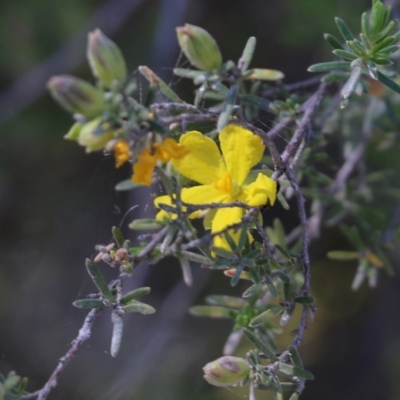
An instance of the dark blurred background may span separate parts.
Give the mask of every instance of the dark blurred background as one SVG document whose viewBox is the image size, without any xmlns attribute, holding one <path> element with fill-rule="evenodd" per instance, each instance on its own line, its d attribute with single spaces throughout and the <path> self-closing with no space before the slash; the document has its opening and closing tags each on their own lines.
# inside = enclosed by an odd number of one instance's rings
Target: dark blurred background
<svg viewBox="0 0 400 400">
<path fill-rule="evenodd" d="M 29 390 L 34 391 L 42 387 L 81 326 L 86 314 L 70 304 L 95 290 L 84 269 L 84 259 L 95 254 L 94 245 L 111 240 L 111 226 L 120 224 L 126 211 L 135 204 L 139 205 L 121 225 L 133 242 L 136 236 L 125 227 L 136 216 L 152 212 L 146 189 L 124 194 L 113 191 L 115 184 L 129 176 L 129 167 L 115 170 L 113 160 L 99 153 L 87 155 L 82 148 L 61 138 L 71 125 L 71 118 L 53 102 L 44 87 L 50 75 L 68 73 L 92 80 L 85 54 L 87 32 L 98 27 L 122 47 L 131 72 L 141 65 L 148 65 L 168 81 L 179 56 L 174 28 L 187 22 L 204 27 L 217 39 L 225 59 L 237 60 L 249 36 L 256 36 L 258 40 L 253 66 L 284 70 L 288 84 L 309 77 L 306 68 L 312 63 L 331 60 L 330 50 L 323 40 L 323 32 L 337 33 L 332 17 L 340 16 L 358 33 L 360 13 L 370 6 L 370 1 L 326 0 L 201 0 L 68 0 L 3 0 L 0 6 L 0 372 L 4 374 L 11 370 L 30 379 Z M 111 333 L 110 314 L 101 315 L 94 325 L 93 333 L 62 376 L 50 399 L 101 399 L 224 400 L 246 398 L 246 390 L 213 388 L 203 380 L 201 366 L 221 355 L 224 342 L 232 327 L 231 322 L 193 318 L 187 312 L 189 305 L 202 303 L 205 295 L 212 293 L 239 294 L 246 286 L 231 289 L 226 277 L 204 270 L 194 269 L 195 282 L 192 288 L 184 287 L 177 263 L 173 259 L 161 266 L 141 265 L 125 289 L 147 285 L 153 288 L 146 300 L 159 310 L 154 316 L 131 315 L 127 317 L 121 353 L 114 360 L 109 353 Z M 317 378 L 307 384 L 303 399 L 400 399 L 400 293 L 399 278 L 382 278 L 376 290 L 363 289 L 355 294 L 349 289 L 356 265 L 327 261 L 325 255 L 332 243 L 343 244 L 335 233 L 326 232 L 313 249 L 313 287 L 318 309 L 316 321 L 310 325 L 302 351 L 306 366 Z M 284 345 L 291 341 L 288 333 L 277 340 Z M 103 272 L 110 278 L 116 273 L 104 265 Z M 247 348 L 244 342 L 237 354 L 244 355 Z M 270 399 L 268 393 L 259 393 L 259 399 Z"/>
</svg>

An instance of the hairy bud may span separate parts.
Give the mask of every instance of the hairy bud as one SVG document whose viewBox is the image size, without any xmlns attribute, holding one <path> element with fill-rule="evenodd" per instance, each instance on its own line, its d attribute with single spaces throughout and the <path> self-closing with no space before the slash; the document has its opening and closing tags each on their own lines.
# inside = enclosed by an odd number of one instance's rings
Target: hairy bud
<svg viewBox="0 0 400 400">
<path fill-rule="evenodd" d="M 97 118 L 83 125 L 77 140 L 80 145 L 86 147 L 86 152 L 90 152 L 99 150 L 103 149 L 108 142 L 114 138 L 114 130 L 110 129 L 109 123 L 101 123 L 101 119 Z"/>
<path fill-rule="evenodd" d="M 233 386 L 239 383 L 245 379 L 249 374 L 250 369 L 248 364 L 246 360 L 242 358 L 231 356 L 225 356 L 207 364 L 203 369 L 204 373 L 205 373 L 204 378 L 211 384 L 215 386 L 225 387 L 228 386 Z"/>
<path fill-rule="evenodd" d="M 201 28 L 190 24 L 185 24 L 185 26 L 176 28 L 178 40 L 181 49 L 192 65 L 201 70 L 207 71 L 211 71 L 220 67 L 222 63 L 222 57 L 220 51 L 216 42 L 212 36 L 208 32 Z"/>
<path fill-rule="evenodd" d="M 127 75 L 127 69 L 125 61 L 121 51 L 117 45 L 106 36 L 98 29 L 97 29 L 89 34 L 87 52 L 87 57 L 93 73 L 105 87 L 110 88 L 115 80 L 121 83 L 125 82 Z"/>
<path fill-rule="evenodd" d="M 64 108 L 71 113 L 78 113 L 89 118 L 95 117 L 101 114 L 104 109 L 104 101 L 102 93 L 94 86 L 84 80 L 67 75 L 52 76 L 47 85 L 53 98 Z"/>
</svg>

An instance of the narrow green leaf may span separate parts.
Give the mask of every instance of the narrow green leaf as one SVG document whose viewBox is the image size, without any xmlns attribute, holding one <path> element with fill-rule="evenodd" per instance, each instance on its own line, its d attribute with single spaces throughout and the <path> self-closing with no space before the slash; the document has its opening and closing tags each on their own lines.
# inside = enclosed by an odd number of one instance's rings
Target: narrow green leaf
<svg viewBox="0 0 400 400">
<path fill-rule="evenodd" d="M 174 193 L 174 189 L 171 182 L 171 179 L 170 179 L 162 168 L 156 165 L 155 170 L 161 180 L 162 183 L 168 195 L 171 196 L 176 197 Z"/>
<path fill-rule="evenodd" d="M 217 124 L 217 130 L 220 131 L 228 124 L 235 106 L 236 104 L 236 100 L 238 92 L 238 86 L 236 85 L 232 85 L 229 91 L 228 95 L 224 104 L 223 109 L 219 116 Z"/>
<path fill-rule="evenodd" d="M 231 310 L 227 308 L 219 306 L 194 306 L 189 309 L 190 314 L 197 316 L 216 318 L 231 318 Z"/>
<path fill-rule="evenodd" d="M 156 311 L 153 307 L 145 303 L 135 300 L 131 300 L 125 305 L 121 307 L 123 311 L 128 312 L 138 312 L 146 315 L 155 313 Z"/>
<path fill-rule="evenodd" d="M 24 392 L 28 383 L 28 378 L 24 377 L 25 378 L 22 378 L 18 385 L 17 392 L 18 395 L 22 395 Z M 15 399 L 18 400 L 19 400 L 19 398 Z"/>
<path fill-rule="evenodd" d="M 165 226 L 165 225 L 160 222 L 153 219 L 145 218 L 143 219 L 137 219 L 133 221 L 129 224 L 129 228 L 133 230 L 156 230 L 160 229 Z"/>
<path fill-rule="evenodd" d="M 243 299 L 239 297 L 230 296 L 224 295 L 210 295 L 208 296 L 207 296 L 205 301 L 209 304 L 215 306 L 221 306 L 233 309 L 237 309 L 238 310 L 242 309 L 245 303 Z"/>
<path fill-rule="evenodd" d="M 346 61 L 332 61 L 334 62 L 329 62 L 314 64 L 309 67 L 308 67 L 307 71 L 312 72 L 325 72 L 333 70 L 342 69 L 349 69 L 350 67 L 350 62 Z"/>
<path fill-rule="evenodd" d="M 263 325 L 267 322 L 268 322 L 276 316 L 276 312 L 275 314 L 271 309 L 268 309 L 252 319 L 249 324 L 250 327 L 255 328 L 259 326 Z"/>
<path fill-rule="evenodd" d="M 187 286 L 192 286 L 193 284 L 193 276 L 191 268 L 190 262 L 188 259 L 184 258 L 179 258 L 179 261 L 181 268 L 183 279 L 183 280 Z"/>
<path fill-rule="evenodd" d="M 256 38 L 254 37 L 250 37 L 247 42 L 244 49 L 241 57 L 238 63 L 239 69 L 243 72 L 247 70 L 250 64 L 254 54 L 256 43 Z"/>
<path fill-rule="evenodd" d="M 290 346 L 288 350 L 289 350 L 289 354 L 292 362 L 295 367 L 303 368 L 303 364 L 300 356 L 297 350 L 292 346 Z"/>
<path fill-rule="evenodd" d="M 336 17 L 335 20 L 335 22 L 340 32 L 345 40 L 348 41 L 354 40 L 354 37 L 350 30 L 342 19 L 338 17 Z"/>
<path fill-rule="evenodd" d="M 337 260 L 341 260 L 346 261 L 358 259 L 359 255 L 359 253 L 358 252 L 350 251 L 330 251 L 327 253 L 327 257 L 331 259 Z"/>
<path fill-rule="evenodd" d="M 111 317 L 112 319 L 113 327 L 111 345 L 110 354 L 111 352 L 112 357 L 116 357 L 119 351 L 122 339 L 123 329 L 123 322 L 122 318 L 117 312 L 113 312 Z"/>
<path fill-rule="evenodd" d="M 338 56 L 351 61 L 357 59 L 359 56 L 351 52 L 345 50 L 339 49 L 335 49 L 337 50 L 333 50 L 333 53 Z"/>
<path fill-rule="evenodd" d="M 324 39 L 335 49 L 342 49 L 344 50 L 343 46 L 338 39 L 334 36 L 328 33 L 325 33 L 324 35 Z"/>
<path fill-rule="evenodd" d="M 123 247 L 124 239 L 123 235 L 121 231 L 118 227 L 114 226 L 112 228 L 112 232 L 114 239 L 116 243 L 119 248 Z"/>
<path fill-rule="evenodd" d="M 160 91 L 162 93 L 169 99 L 173 102 L 176 103 L 183 103 L 183 102 L 175 92 L 156 74 L 151 69 L 146 66 L 139 66 L 139 71 L 149 82 L 151 86 L 156 86 Z"/>
<path fill-rule="evenodd" d="M 268 289 L 270 293 L 274 298 L 278 298 L 279 296 L 279 295 L 278 291 L 273 282 L 271 279 L 267 278 L 266 284 L 267 284 Z"/>
<path fill-rule="evenodd" d="M 396 22 L 393 20 L 389 22 L 389 23 L 379 34 L 376 40 L 376 43 L 378 43 L 382 40 L 389 36 L 396 27 Z"/>
<path fill-rule="evenodd" d="M 314 376 L 309 372 L 301 368 L 291 365 L 283 363 L 279 363 L 278 366 L 279 370 L 283 373 L 289 376 L 294 376 L 305 379 L 310 380 L 314 379 Z"/>
<path fill-rule="evenodd" d="M 387 24 L 390 18 L 391 11 L 392 7 L 390 5 L 386 7 L 386 10 L 384 6 L 384 19 L 382 24 L 382 28 Z"/>
<path fill-rule="evenodd" d="M 173 73 L 178 76 L 183 78 L 194 79 L 198 78 L 200 76 L 205 75 L 207 74 L 203 71 L 200 71 L 188 69 L 176 68 L 174 70 L 173 68 Z"/>
<path fill-rule="evenodd" d="M 362 240 L 361 239 L 359 231 L 357 227 L 355 226 L 350 227 L 344 224 L 340 226 L 340 228 L 342 232 L 348 239 L 353 245 L 356 249 L 357 251 L 361 251 L 363 250 L 365 246 Z"/>
<path fill-rule="evenodd" d="M 360 38 L 366 49 L 370 49 L 372 45 L 371 40 L 367 36 L 362 33 L 360 33 Z"/>
<path fill-rule="evenodd" d="M 86 259 L 86 267 L 89 274 L 95 284 L 105 299 L 111 302 L 114 302 L 114 298 L 111 292 L 102 275 L 96 265 L 92 260 L 88 259 Z"/>
<path fill-rule="evenodd" d="M 284 78 L 284 75 L 281 71 L 269 69 L 261 69 L 255 68 L 257 69 L 252 69 L 247 71 L 247 73 L 244 77 L 244 79 L 249 80 L 262 80 L 273 81 L 280 80 Z"/>
<path fill-rule="evenodd" d="M 388 66 L 393 65 L 393 61 L 387 58 L 381 57 L 372 56 L 371 59 L 373 61 L 378 65 Z"/>
<path fill-rule="evenodd" d="M 350 48 L 356 54 L 360 57 L 364 57 L 366 54 L 366 50 L 358 40 L 354 40 L 352 41 L 348 41 L 347 44 Z"/>
<path fill-rule="evenodd" d="M 244 292 L 242 296 L 243 298 L 247 298 L 251 297 L 257 293 L 259 293 L 262 288 L 262 284 L 258 283 L 256 283 L 251 286 Z"/>
<path fill-rule="evenodd" d="M 383 4 L 380 2 L 375 2 L 373 5 L 371 13 L 371 38 L 375 38 L 381 29 L 385 18 L 385 12 Z"/>
<path fill-rule="evenodd" d="M 126 304 L 133 300 L 146 295 L 150 293 L 151 289 L 150 287 L 142 287 L 131 291 L 124 295 L 120 301 L 121 304 Z"/>
<path fill-rule="evenodd" d="M 377 55 L 384 57 L 390 56 L 391 55 L 395 52 L 399 50 L 399 48 L 397 44 L 396 45 L 392 45 L 385 48 L 379 51 Z"/>
<path fill-rule="evenodd" d="M 241 253 L 243 250 L 248 240 L 248 224 L 245 223 L 241 228 L 238 242 L 237 247 L 237 252 Z"/>
<path fill-rule="evenodd" d="M 396 38 L 393 36 L 391 36 L 384 39 L 378 43 L 374 46 L 373 47 L 371 51 L 372 53 L 376 53 L 380 51 L 380 50 L 384 50 L 385 47 L 387 47 L 395 42 Z"/>
<path fill-rule="evenodd" d="M 254 333 L 250 330 L 244 327 L 243 332 L 248 339 L 266 356 L 269 360 L 273 362 L 277 361 L 277 357 L 275 355 L 263 341 Z"/>
<path fill-rule="evenodd" d="M 247 94 L 246 95 L 242 95 L 240 96 L 240 100 L 244 102 L 249 103 L 256 106 L 260 108 L 260 109 L 269 110 L 270 106 L 270 102 L 263 98 L 255 95 L 251 95 Z"/>
<path fill-rule="evenodd" d="M 104 302 L 98 299 L 81 299 L 73 302 L 73 305 L 78 308 L 87 309 L 95 309 L 93 308 L 100 309 L 105 307 Z"/>
<path fill-rule="evenodd" d="M 132 182 L 132 180 L 130 179 L 119 182 L 115 187 L 115 190 L 118 191 L 126 191 L 138 188 L 139 187 L 143 187 L 143 185 L 136 183 Z"/>
<path fill-rule="evenodd" d="M 388 87 L 392 90 L 398 93 L 400 93 L 400 87 L 396 82 L 389 78 L 383 73 L 378 70 L 377 73 L 377 77 L 379 81 Z"/>
<path fill-rule="evenodd" d="M 173 255 L 176 255 L 178 257 L 186 258 L 186 259 L 205 265 L 203 264 L 207 265 L 211 263 L 211 260 L 207 257 L 203 255 L 196 253 L 191 252 L 182 250 L 180 250 Z"/>
<path fill-rule="evenodd" d="M 370 33 L 370 29 L 369 25 L 368 16 L 366 12 L 365 11 L 362 15 L 361 20 L 361 25 L 362 33 L 367 37 L 369 37 Z"/>
<path fill-rule="evenodd" d="M 230 282 L 231 286 L 235 286 L 241 278 L 241 274 L 243 271 L 244 266 L 243 265 L 239 265 L 236 269 L 236 270 L 233 276 L 232 277 Z"/>
</svg>

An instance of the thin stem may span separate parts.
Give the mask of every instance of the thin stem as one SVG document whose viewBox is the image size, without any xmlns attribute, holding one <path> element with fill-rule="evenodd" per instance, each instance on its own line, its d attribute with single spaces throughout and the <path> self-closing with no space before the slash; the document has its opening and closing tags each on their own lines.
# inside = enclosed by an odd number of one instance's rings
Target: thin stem
<svg viewBox="0 0 400 400">
<path fill-rule="evenodd" d="M 90 338 L 92 326 L 96 318 L 102 311 L 101 309 L 92 309 L 88 314 L 85 319 L 84 323 L 79 332 L 78 336 L 73 340 L 70 348 L 64 356 L 60 359 L 58 364 L 49 379 L 46 383 L 43 388 L 35 392 L 23 397 L 24 400 L 33 399 L 42 400 L 46 400 L 50 392 L 57 384 L 57 380 L 64 370 L 68 364 L 77 353 L 78 349 L 84 342 Z"/>
</svg>

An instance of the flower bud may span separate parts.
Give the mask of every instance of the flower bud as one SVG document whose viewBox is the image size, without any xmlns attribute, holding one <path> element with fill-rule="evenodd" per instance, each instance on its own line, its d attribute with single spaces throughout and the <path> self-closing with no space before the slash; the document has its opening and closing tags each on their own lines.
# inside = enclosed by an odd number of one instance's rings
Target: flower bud
<svg viewBox="0 0 400 400">
<path fill-rule="evenodd" d="M 231 356 L 225 356 L 207 364 L 203 369 L 204 373 L 205 373 L 204 377 L 211 385 L 223 387 L 226 386 L 233 386 L 239 383 L 245 379 L 249 374 L 250 369 L 248 364 L 246 360 L 242 358 Z"/>
<path fill-rule="evenodd" d="M 185 24 L 185 26 L 176 28 L 178 40 L 181 49 L 192 65 L 201 70 L 207 71 L 211 71 L 220 67 L 222 63 L 222 57 L 220 51 L 216 42 L 212 36 L 208 32 L 201 28 L 190 24 Z"/>
<path fill-rule="evenodd" d="M 114 130 L 110 129 L 110 125 L 107 123 L 101 123 L 101 118 L 97 118 L 85 124 L 84 124 L 77 140 L 80 145 L 86 147 L 86 152 L 90 152 L 99 150 L 103 149 L 108 142 L 114 138 Z"/>
<path fill-rule="evenodd" d="M 102 93 L 95 87 L 86 81 L 67 75 L 52 76 L 47 85 L 53 98 L 64 108 L 71 113 L 78 113 L 89 118 L 95 117 L 101 114 L 104 109 L 104 101 Z"/>
<path fill-rule="evenodd" d="M 120 83 L 124 83 L 127 76 L 127 70 L 125 61 L 121 51 L 117 45 L 106 36 L 98 29 L 89 33 L 87 53 L 88 60 L 93 73 L 106 88 L 111 88 L 114 81 L 118 81 Z"/>
</svg>

